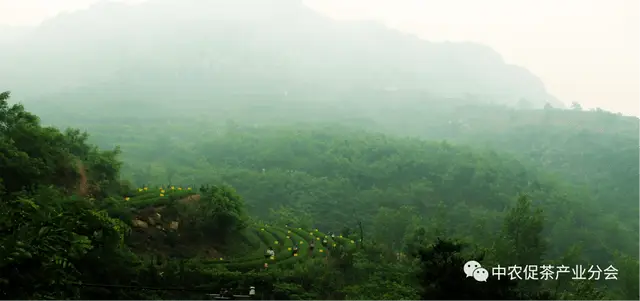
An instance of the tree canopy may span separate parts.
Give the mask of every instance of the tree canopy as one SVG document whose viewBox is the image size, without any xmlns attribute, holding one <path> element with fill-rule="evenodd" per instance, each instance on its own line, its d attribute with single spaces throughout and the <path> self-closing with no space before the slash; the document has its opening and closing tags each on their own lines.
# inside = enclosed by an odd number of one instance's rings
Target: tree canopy
<svg viewBox="0 0 640 301">
<path fill-rule="evenodd" d="M 26 111 L 22 105 L 9 105 L 9 92 L 0 94 L 0 208 L 4 213 L 0 218 L 0 294 L 6 299 L 190 299 L 232 288 L 237 296 L 246 294 L 253 285 L 262 299 L 609 299 L 638 297 L 638 245 L 631 199 L 635 194 L 629 162 L 633 162 L 626 135 L 557 131 L 556 136 L 533 129 L 518 136 L 508 131 L 481 147 L 469 135 L 446 141 L 394 135 L 335 125 L 310 125 L 257 127 L 231 123 L 212 132 L 182 131 L 179 126 L 153 135 L 153 122 L 134 129 L 141 139 L 128 142 L 122 124 L 107 124 L 96 138 L 76 129 L 60 130 L 42 125 L 38 117 Z M 490 277 L 485 284 L 466 276 L 462 267 L 472 259 L 490 271 L 495 266 L 598 266 L 602 269 L 617 268 L 618 280 L 583 281 L 566 278 L 532 281 Z M 125 149 L 100 150 L 91 140 L 106 144 L 122 140 Z M 549 143 L 539 157 L 533 156 L 535 148 Z M 618 202 L 601 203 L 612 194 L 621 197 Z M 573 143 L 553 144 L 554 139 L 575 139 Z M 590 141 L 593 147 L 580 151 L 576 147 Z M 503 148 L 486 147 L 503 143 Z"/>
</svg>

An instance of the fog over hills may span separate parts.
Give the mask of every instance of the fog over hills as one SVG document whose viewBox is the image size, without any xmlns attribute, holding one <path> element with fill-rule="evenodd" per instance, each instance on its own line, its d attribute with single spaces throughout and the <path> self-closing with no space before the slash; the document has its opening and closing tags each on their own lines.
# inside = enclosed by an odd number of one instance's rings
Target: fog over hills
<svg viewBox="0 0 640 301">
<path fill-rule="evenodd" d="M 215 1 L 194 0 L 184 1 L 155 0 L 134 6 L 108 2 L 97 4 L 85 10 L 61 14 L 29 32 L 0 31 L 5 44 L 0 51 L 0 82 L 11 88 L 16 97 L 62 100 L 50 93 L 64 92 L 68 96 L 78 89 L 89 90 L 99 98 L 106 91 L 117 89 L 134 99 L 143 92 L 161 96 L 156 101 L 172 102 L 175 91 L 198 90 L 193 96 L 182 101 L 208 100 L 215 95 L 229 95 L 249 93 L 298 95 L 301 100 L 312 94 L 330 101 L 343 93 L 381 91 L 417 91 L 449 97 L 467 97 L 497 103 L 515 104 L 524 98 L 538 108 L 549 102 L 556 108 L 563 105 L 546 91 L 541 80 L 524 68 L 506 64 L 498 53 L 486 46 L 470 43 L 431 43 L 372 22 L 337 21 L 321 15 L 296 0 L 278 1 L 219 0 Z M 9 35 L 23 38 L 6 40 Z"/>
<path fill-rule="evenodd" d="M 18 26 L 0 25 L 0 45 L 10 44 L 14 43 L 18 43 L 22 39 L 28 37 L 30 32 L 33 30 L 33 27 L 22 26 Z"/>
<path fill-rule="evenodd" d="M 483 31 L 482 21 L 500 35 L 507 29 L 515 35 L 507 44 L 523 47 L 540 65 L 514 60 L 508 48 L 489 39 L 478 39 L 501 51 L 475 43 L 445 43 L 420 39 L 377 22 L 335 20 L 299 0 L 148 0 L 136 5 L 97 0 L 0 0 L 0 21 L 28 19 L 30 14 L 77 9 L 47 20 L 35 27 L 0 27 L 0 212 L 0 297 L 9 300 L 187 300 L 218 299 L 307 300 L 639 300 L 640 119 L 607 109 L 628 107 L 630 84 L 606 85 L 634 77 L 619 66 L 629 51 L 592 60 L 588 54 L 558 69 L 538 69 L 589 52 L 587 45 L 570 40 L 575 50 L 556 56 L 539 50 L 563 46 L 550 42 L 566 33 L 558 23 L 526 35 L 520 27 L 496 28 L 498 13 L 515 19 L 521 16 L 487 0 L 446 10 L 432 0 L 433 9 L 416 10 L 416 15 L 441 14 L 440 21 L 481 19 L 471 31 Z M 539 8 L 537 0 L 516 8 L 541 17 L 563 10 Z M 599 39 L 592 28 L 583 27 L 580 36 L 612 48 L 622 44 Z M 386 2 L 386 9 L 410 11 L 421 0 Z M 571 105 L 566 109 L 531 71 L 506 62 L 521 62 L 539 74 L 552 92 Z M 571 88 L 592 96 L 576 103 L 569 92 Z M 549 70 L 572 71 L 576 76 L 549 77 Z M 587 80 L 588 74 L 597 74 L 603 85 Z M 563 89 L 556 90 L 556 78 L 565 79 Z M 481 6 L 497 13 L 478 12 Z"/>
</svg>

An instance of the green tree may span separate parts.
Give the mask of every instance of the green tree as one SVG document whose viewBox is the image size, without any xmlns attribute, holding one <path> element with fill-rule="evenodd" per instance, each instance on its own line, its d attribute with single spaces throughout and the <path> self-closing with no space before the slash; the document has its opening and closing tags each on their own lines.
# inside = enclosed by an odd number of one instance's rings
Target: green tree
<svg viewBox="0 0 640 301">
<path fill-rule="evenodd" d="M 383 243 L 390 247 L 393 250 L 400 251 L 404 246 L 404 237 L 408 234 L 420 223 L 418 215 L 414 208 L 406 205 L 396 209 L 392 209 L 383 207 L 379 209 L 373 220 L 373 231 L 376 241 Z"/>
<path fill-rule="evenodd" d="M 466 256 L 462 254 L 463 245 L 454 241 L 438 239 L 435 243 L 428 246 L 424 246 L 415 254 L 420 261 L 420 270 L 418 277 L 421 287 L 421 300 L 442 299 L 456 299 L 460 300 L 481 299 L 479 300 L 490 299 L 498 300 L 536 298 L 537 296 L 527 296 L 518 291 L 516 283 L 503 276 L 500 280 L 492 276 L 485 282 L 479 282 L 471 277 L 467 277 L 463 271 L 464 264 L 470 260 L 474 260 L 482 263 L 483 256 Z"/>
<path fill-rule="evenodd" d="M 205 239 L 221 243 L 226 241 L 230 235 L 245 228 L 248 223 L 248 217 L 244 207 L 244 202 L 234 189 L 229 186 L 213 186 L 201 189 L 200 199 L 195 202 L 187 202 L 182 205 L 182 211 L 181 215 L 185 221 L 184 224 L 190 232 L 197 234 L 197 238 Z"/>
<path fill-rule="evenodd" d="M 5 193 L 14 194 L 21 191 L 32 192 L 40 186 L 54 185 L 63 189 L 70 194 L 75 193 L 103 198 L 107 195 L 106 191 L 116 189 L 119 185 L 118 177 L 121 163 L 115 159 L 119 152 L 119 148 L 112 151 L 99 151 L 96 147 L 87 144 L 88 135 L 77 130 L 67 129 L 64 133 L 53 127 L 42 127 L 37 116 L 25 111 L 23 106 L 17 104 L 9 106 L 8 101 L 10 92 L 2 92 L 0 98 L 0 167 L 2 171 Z"/>
<path fill-rule="evenodd" d="M 28 112 L 20 105 L 8 106 L 9 92 L 0 93 L 0 176 L 0 209 L 3 213 L 0 219 L 0 291 L 6 299 L 65 299 L 80 298 L 80 289 L 70 283 L 87 279 L 105 269 L 105 261 L 120 271 L 118 276 L 122 276 L 124 271 L 130 271 L 130 266 L 121 261 L 124 250 L 124 236 L 128 233 L 129 227 L 118 220 L 110 218 L 107 213 L 98 209 L 94 199 L 88 199 L 83 196 L 99 193 L 105 198 L 110 190 L 118 190 L 118 173 L 119 163 L 116 159 L 117 152 L 100 152 L 96 147 L 86 143 L 87 135 L 75 130 L 68 130 L 63 133 L 54 128 L 40 126 L 38 118 Z M 116 276 L 113 272 L 102 276 Z"/>
<path fill-rule="evenodd" d="M 530 264 L 537 264 L 541 263 L 548 244 L 542 235 L 545 220 L 541 209 L 533 207 L 531 200 L 525 195 L 518 197 L 516 205 L 509 210 L 505 217 L 501 237 L 498 261 L 509 264 L 524 266 Z"/>
<path fill-rule="evenodd" d="M 594 283 L 589 281 L 573 281 L 569 283 L 572 287 L 571 291 L 566 291 L 559 295 L 559 300 L 604 300 L 608 299 L 606 293 Z"/>
</svg>

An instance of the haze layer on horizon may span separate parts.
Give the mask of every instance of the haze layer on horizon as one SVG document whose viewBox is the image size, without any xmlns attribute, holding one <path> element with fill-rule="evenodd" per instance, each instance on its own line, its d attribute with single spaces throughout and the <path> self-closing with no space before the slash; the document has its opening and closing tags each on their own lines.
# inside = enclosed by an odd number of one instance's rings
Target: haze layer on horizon
<svg viewBox="0 0 640 301">
<path fill-rule="evenodd" d="M 586 108 L 600 107 L 610 111 L 637 116 L 640 97 L 640 3 L 636 0 L 487 0 L 483 1 L 461 0 L 440 1 L 426 0 L 303 0 L 307 5 L 333 18 L 347 20 L 376 20 L 401 31 L 413 34 L 430 41 L 467 41 L 480 43 L 490 46 L 500 53 L 508 63 L 523 66 L 541 78 L 550 92 L 567 105 L 576 100 Z M 0 0 L 0 25 L 33 26 L 62 12 L 84 9 L 101 0 Z M 146 0 L 115 0 L 121 2 L 138 3 Z"/>
</svg>

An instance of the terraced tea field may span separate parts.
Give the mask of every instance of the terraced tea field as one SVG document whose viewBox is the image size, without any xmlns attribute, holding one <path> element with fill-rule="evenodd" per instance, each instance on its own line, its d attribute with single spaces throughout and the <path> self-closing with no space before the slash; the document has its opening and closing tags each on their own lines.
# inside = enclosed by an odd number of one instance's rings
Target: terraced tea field
<svg viewBox="0 0 640 301">
<path fill-rule="evenodd" d="M 219 257 L 202 262 L 206 265 L 221 265 L 230 270 L 245 271 L 276 267 L 283 268 L 290 267 L 297 263 L 317 258 L 324 258 L 336 251 L 348 251 L 356 247 L 355 241 L 338 235 L 333 237 L 316 229 L 307 229 L 273 225 L 254 225 L 245 230 L 242 238 L 247 245 L 251 246 L 252 251 L 245 254 L 240 254 L 231 258 Z M 186 202 L 199 200 L 199 195 L 190 187 L 168 186 L 155 188 L 147 187 L 139 188 L 129 195 L 124 196 L 124 200 L 131 208 L 142 209 L 151 207 L 158 208 L 176 202 Z M 269 246 L 273 248 L 275 255 L 268 258 L 264 257 Z M 309 248 L 311 242 L 315 242 L 314 251 Z M 293 249 L 297 244 L 299 251 L 294 254 Z M 327 244 L 322 243 L 326 238 Z M 135 219 L 132 224 L 137 224 Z"/>
</svg>

